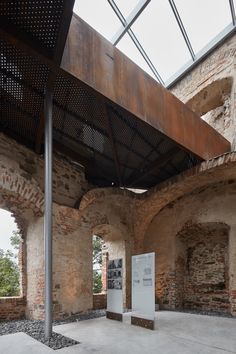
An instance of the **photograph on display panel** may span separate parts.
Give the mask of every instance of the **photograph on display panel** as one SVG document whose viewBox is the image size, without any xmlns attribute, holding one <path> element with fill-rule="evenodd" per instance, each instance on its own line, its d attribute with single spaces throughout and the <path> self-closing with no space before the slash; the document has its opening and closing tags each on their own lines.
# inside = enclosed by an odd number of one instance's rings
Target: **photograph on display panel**
<svg viewBox="0 0 236 354">
<path fill-rule="evenodd" d="M 107 272 L 108 278 L 108 289 L 117 289 L 121 290 L 122 288 L 122 259 L 116 259 L 114 260 L 110 260 L 108 263 L 108 274 Z"/>
</svg>

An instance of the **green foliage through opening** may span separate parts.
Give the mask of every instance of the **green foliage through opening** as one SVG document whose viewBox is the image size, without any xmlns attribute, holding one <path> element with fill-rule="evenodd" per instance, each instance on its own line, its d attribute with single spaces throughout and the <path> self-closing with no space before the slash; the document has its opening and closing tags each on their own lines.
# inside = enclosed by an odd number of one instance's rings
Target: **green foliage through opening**
<svg viewBox="0 0 236 354">
<path fill-rule="evenodd" d="M 102 243 L 103 243 L 102 239 L 98 236 L 94 235 L 93 238 L 93 293 L 101 293 L 102 291 L 102 273 L 101 269 L 102 263 Z"/>
<path fill-rule="evenodd" d="M 4 252 L 4 250 L 0 249 L 0 297 L 4 297 L 19 296 L 20 294 L 20 281 L 19 283 L 20 273 L 18 264 L 13 260 L 17 257 L 12 252 L 8 250 Z M 11 240 L 11 244 L 18 252 L 21 239 L 19 232 L 14 231 L 10 239 Z"/>
</svg>

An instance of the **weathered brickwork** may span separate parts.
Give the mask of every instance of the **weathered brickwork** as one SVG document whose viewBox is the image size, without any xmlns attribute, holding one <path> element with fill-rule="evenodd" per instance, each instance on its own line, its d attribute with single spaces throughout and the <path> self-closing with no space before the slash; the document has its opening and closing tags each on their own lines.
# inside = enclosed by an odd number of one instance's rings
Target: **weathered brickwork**
<svg viewBox="0 0 236 354">
<path fill-rule="evenodd" d="M 116 188 L 98 188 L 90 190 L 82 169 L 59 154 L 55 153 L 53 175 L 53 304 L 54 318 L 64 317 L 92 309 L 105 307 L 105 294 L 92 295 L 92 235 L 96 234 L 102 237 L 106 245 L 107 258 L 123 258 L 124 262 L 123 288 L 124 292 L 124 307 L 131 308 L 131 255 L 156 251 L 156 299 L 161 308 L 172 309 L 185 307 L 224 312 L 229 312 L 236 317 L 236 153 L 232 152 L 203 163 L 160 184 L 142 195 L 137 195 L 129 191 Z M 25 313 L 28 318 L 42 319 L 44 315 L 44 291 L 43 190 L 43 158 L 0 133 L 0 206 L 12 212 L 23 233 L 25 252 L 21 253 L 23 274 L 21 298 L 0 300 L 0 318 L 22 317 Z M 171 89 L 173 93 L 228 139 L 236 146 L 235 99 L 236 95 L 235 80 L 235 58 L 236 36 L 234 35 L 218 48 Z M 103 290 L 105 290 L 106 276 L 104 271 Z M 222 225 L 221 232 L 215 225 Z"/>
<path fill-rule="evenodd" d="M 44 190 L 44 162 L 43 158 L 39 156 L 32 151 L 10 139 L 3 134 L 0 134 L 0 174 L 2 182 L 6 187 L 8 182 L 10 191 L 21 192 L 35 204 L 41 207 L 43 202 L 43 196 L 39 192 Z M 76 165 L 69 162 L 61 155 L 55 154 L 53 164 L 53 200 L 59 204 L 74 207 L 75 204 L 88 189 L 88 185 L 85 179 L 83 170 Z M 35 190 L 32 190 L 31 186 L 35 186 Z"/>
<path fill-rule="evenodd" d="M 205 120 L 228 139 L 232 144 L 233 150 L 236 145 L 235 129 L 236 127 L 235 118 L 235 104 L 236 90 L 235 83 L 236 71 L 235 67 L 236 41 L 236 34 L 226 41 L 209 55 L 193 69 L 180 80 L 170 89 L 172 93 L 197 113 Z"/>
<path fill-rule="evenodd" d="M 21 319 L 25 317 L 25 315 L 26 301 L 24 297 L 8 297 L 4 298 L 0 298 L 0 321 L 3 320 Z"/>
<path fill-rule="evenodd" d="M 176 261 L 176 273 L 180 274 L 176 285 L 182 293 L 182 304 L 179 304 L 180 307 L 225 312 L 229 312 L 230 308 L 229 297 L 229 275 L 228 252 L 228 227 L 224 225 L 215 223 L 204 225 L 195 225 L 183 230 L 179 236 L 179 242 L 182 246 L 182 254 L 179 255 Z M 179 280 L 182 274 L 182 282 Z"/>
<path fill-rule="evenodd" d="M 159 271 L 156 275 L 156 283 L 155 298 L 155 302 L 159 305 L 161 309 L 174 309 L 176 308 L 175 303 L 176 305 L 176 282 L 175 271 L 170 271 L 165 273 L 166 272 L 159 273 Z"/>
<path fill-rule="evenodd" d="M 230 183 L 223 183 L 213 184 L 205 189 L 201 188 L 179 199 L 165 207 L 154 217 L 146 232 L 144 239 L 144 251 L 156 251 L 157 256 L 156 293 L 161 308 L 195 308 L 213 311 L 229 312 L 235 316 L 235 283 L 236 253 L 234 249 L 236 242 L 235 224 L 236 202 L 236 182 L 230 181 Z"/>
<path fill-rule="evenodd" d="M 141 252 L 157 251 L 157 260 L 156 297 L 161 306 L 167 308 L 175 308 L 184 304 L 177 284 L 182 281 L 176 267 L 176 249 L 175 242 L 177 234 L 189 219 L 194 220 L 195 216 L 205 214 L 202 205 L 206 207 L 209 199 L 212 203 L 208 210 L 213 210 L 212 200 L 220 197 L 220 206 L 224 205 L 220 221 L 230 225 L 229 246 L 229 301 L 231 313 L 235 314 L 236 295 L 235 297 L 236 284 L 233 276 L 235 272 L 236 246 L 232 217 L 234 201 L 234 180 L 236 180 L 236 172 L 235 168 L 236 154 L 232 153 L 207 162 L 172 179 L 154 188 L 141 196 L 125 190 L 109 188 L 92 190 L 86 193 L 81 199 L 79 210 L 54 202 L 53 207 L 53 306 L 55 318 L 64 317 L 75 313 L 84 312 L 93 308 L 92 277 L 92 235 L 96 234 L 102 237 L 105 242 L 109 258 L 123 257 L 124 263 L 124 307 L 131 308 L 131 255 Z M 25 266 L 27 270 L 23 283 L 26 288 L 26 317 L 42 319 L 44 315 L 44 257 L 43 226 L 43 192 L 35 178 L 27 179 L 22 169 L 17 165 L 16 161 L 2 154 L 1 167 L 4 173 L 0 175 L 0 206 L 12 211 L 23 231 L 24 244 L 26 251 Z M 217 213 L 211 217 L 211 222 L 219 221 Z M 190 202 L 183 202 L 184 198 L 190 198 Z M 175 220 L 180 220 L 177 228 Z M 196 222 L 203 222 L 200 217 Z M 18 150 L 22 148 L 17 144 Z M 207 194 L 202 200 L 201 196 Z M 180 276 L 184 278 L 183 272 Z"/>
</svg>

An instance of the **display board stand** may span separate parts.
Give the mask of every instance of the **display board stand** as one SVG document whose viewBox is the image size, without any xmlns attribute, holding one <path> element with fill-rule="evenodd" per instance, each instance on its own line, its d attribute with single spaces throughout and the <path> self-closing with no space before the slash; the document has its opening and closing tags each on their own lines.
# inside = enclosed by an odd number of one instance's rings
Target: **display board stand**
<svg viewBox="0 0 236 354">
<path fill-rule="evenodd" d="M 108 262 L 107 275 L 108 279 L 107 290 L 107 307 L 106 316 L 107 318 L 119 321 L 123 321 L 123 283 L 122 285 L 123 277 L 123 259 L 115 259 L 113 260 L 109 260 Z"/>
<path fill-rule="evenodd" d="M 150 329 L 154 330 L 155 310 L 155 253 L 147 253 L 132 257 L 132 309 L 131 324 L 139 326 Z"/>
<path fill-rule="evenodd" d="M 123 319 L 123 314 L 113 312 L 107 311 L 106 312 L 106 318 L 118 321 L 121 321 L 122 323 Z"/>
</svg>

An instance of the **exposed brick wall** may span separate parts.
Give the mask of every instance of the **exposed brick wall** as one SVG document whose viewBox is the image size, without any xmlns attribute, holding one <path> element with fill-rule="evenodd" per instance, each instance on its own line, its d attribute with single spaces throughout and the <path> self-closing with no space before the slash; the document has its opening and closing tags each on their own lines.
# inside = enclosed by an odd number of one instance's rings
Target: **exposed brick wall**
<svg viewBox="0 0 236 354">
<path fill-rule="evenodd" d="M 107 307 L 107 295 L 102 293 L 100 294 L 93 294 L 93 309 L 95 310 L 102 309 L 106 309 Z"/>
<path fill-rule="evenodd" d="M 177 258 L 176 273 L 180 275 L 176 284 L 179 290 L 179 295 L 182 299 L 182 304 L 179 303 L 179 307 L 225 312 L 229 312 L 230 308 L 229 295 L 229 283 L 228 244 L 229 242 L 228 229 L 225 225 L 220 225 L 214 224 L 205 226 L 198 225 L 192 226 L 183 232 L 180 237 L 183 249 L 183 254 Z M 182 275 L 182 283 L 180 278 Z"/>
<path fill-rule="evenodd" d="M 206 103 L 209 102 L 209 111 L 204 117 L 205 120 L 223 135 L 231 142 L 234 150 L 236 143 L 236 137 L 235 130 L 236 126 L 235 115 L 235 97 L 236 91 L 235 82 L 236 72 L 235 67 L 236 39 L 236 35 L 233 35 L 217 48 L 173 86 L 170 90 L 177 97 L 198 114 L 203 113 L 197 109 L 201 106 L 206 108 Z M 229 84 L 231 81 L 231 85 L 224 85 L 227 79 Z M 218 103 L 213 101 L 218 99 Z M 206 109 L 204 113 L 208 112 Z"/>
<path fill-rule="evenodd" d="M 156 296 L 161 308 L 171 309 L 176 308 L 195 308 L 213 311 L 226 312 L 236 315 L 235 308 L 235 294 L 236 284 L 235 280 L 236 258 L 236 228 L 235 224 L 236 202 L 236 182 L 231 180 L 230 183 L 223 183 L 213 184 L 205 188 L 200 188 L 168 205 L 158 212 L 147 229 L 143 243 L 143 252 L 156 252 Z"/>
<path fill-rule="evenodd" d="M 4 298 L 0 298 L 0 321 L 5 320 L 20 319 L 25 317 L 26 300 L 22 297 L 8 297 Z"/>
<path fill-rule="evenodd" d="M 37 185 L 39 193 L 44 190 L 44 162 L 43 157 L 40 156 L 1 133 L 0 136 L 0 165 L 2 178 L 8 179 L 10 174 L 19 180 L 15 181 L 12 181 L 11 188 L 18 192 L 23 188 L 25 189 L 25 193 L 31 194 L 31 198 L 33 202 L 37 202 L 40 197 L 43 204 L 43 196 L 36 195 L 35 191 L 31 192 L 30 188 L 26 189 L 23 185 L 24 182 L 30 186 Z M 70 162 L 61 155 L 54 152 L 53 169 L 53 200 L 59 204 L 73 207 L 76 203 L 88 189 L 88 184 L 85 178 L 83 169 Z M 5 178 L 3 172 L 4 172 L 6 177 Z"/>
<path fill-rule="evenodd" d="M 175 309 L 176 307 L 176 280 L 175 273 L 174 271 L 170 271 L 168 272 L 156 273 L 156 283 L 155 298 L 155 302 L 160 305 L 160 309 Z"/>
</svg>

